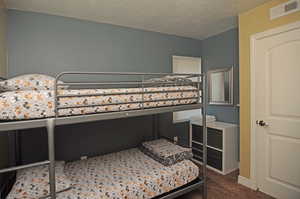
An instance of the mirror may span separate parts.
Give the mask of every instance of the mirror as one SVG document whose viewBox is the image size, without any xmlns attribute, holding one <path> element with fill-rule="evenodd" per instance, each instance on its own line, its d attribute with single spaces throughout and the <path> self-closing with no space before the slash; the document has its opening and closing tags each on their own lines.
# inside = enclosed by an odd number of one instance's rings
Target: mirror
<svg viewBox="0 0 300 199">
<path fill-rule="evenodd" d="M 233 105 L 233 67 L 227 67 L 229 68 L 225 68 L 213 70 L 208 71 L 207 75 L 208 81 L 208 91 L 209 101 L 208 103 L 212 105 Z"/>
</svg>

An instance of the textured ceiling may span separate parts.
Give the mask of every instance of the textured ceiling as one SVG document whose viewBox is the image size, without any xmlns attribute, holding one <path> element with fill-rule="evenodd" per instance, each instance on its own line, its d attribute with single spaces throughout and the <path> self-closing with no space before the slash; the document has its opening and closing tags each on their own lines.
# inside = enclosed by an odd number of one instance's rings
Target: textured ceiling
<svg viewBox="0 0 300 199">
<path fill-rule="evenodd" d="M 6 0 L 7 8 L 26 11 L 30 11 L 62 16 L 70 17 L 98 22 L 118 25 L 152 31 L 187 37 L 201 39 L 227 30 L 237 25 L 237 17 L 238 13 L 248 10 L 270 0 Z"/>
</svg>

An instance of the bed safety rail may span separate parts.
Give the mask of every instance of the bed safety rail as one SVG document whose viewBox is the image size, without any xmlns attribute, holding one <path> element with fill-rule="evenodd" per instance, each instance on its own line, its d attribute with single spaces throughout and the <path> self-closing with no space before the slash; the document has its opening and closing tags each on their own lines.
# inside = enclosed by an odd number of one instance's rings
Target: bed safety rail
<svg viewBox="0 0 300 199">
<path fill-rule="evenodd" d="M 154 93 L 164 93 L 168 94 L 171 93 L 180 92 L 177 90 L 151 91 L 146 91 L 147 87 L 189 86 L 193 86 L 195 89 L 183 89 L 179 91 L 184 92 L 201 91 L 201 78 L 202 74 L 192 74 L 158 73 L 129 73 L 107 72 L 64 72 L 59 74 L 56 78 L 55 85 L 55 93 L 54 91 L 55 101 L 54 105 L 55 109 L 55 117 L 59 117 L 59 110 L 64 109 L 80 108 L 93 107 L 97 107 L 111 105 L 134 104 L 142 104 L 140 109 L 144 109 L 145 103 L 154 102 L 168 101 L 175 100 L 191 100 L 193 99 L 199 102 L 201 98 L 201 93 L 197 92 L 197 97 L 180 98 L 164 99 L 149 100 L 145 100 L 144 95 Z M 76 97 L 97 97 L 102 96 L 125 95 L 130 95 L 128 94 L 136 95 L 140 95 L 141 100 L 129 102 L 109 103 L 86 105 L 82 104 L 78 105 L 64 106 L 60 106 L 60 102 L 63 98 Z M 85 89 L 98 88 L 120 88 L 120 86 L 130 86 L 130 88 L 138 88 L 140 91 L 128 92 L 118 92 L 95 94 L 72 94 L 62 95 L 58 92 L 61 88 L 67 86 L 80 86 Z M 110 77 L 113 79 L 119 79 L 119 77 L 126 77 L 130 79 L 135 79 L 135 81 L 106 81 L 88 82 L 88 81 L 61 83 L 60 80 L 67 76 L 72 76 L 72 78 L 77 76 L 84 76 L 88 77 L 92 76 L 105 79 L 109 79 L 106 77 Z M 191 81 L 179 81 L 173 77 L 182 77 L 188 80 L 193 80 Z M 163 82 L 163 78 L 166 78 L 167 75 L 168 79 Z M 157 79 L 161 77 L 162 82 Z"/>
</svg>

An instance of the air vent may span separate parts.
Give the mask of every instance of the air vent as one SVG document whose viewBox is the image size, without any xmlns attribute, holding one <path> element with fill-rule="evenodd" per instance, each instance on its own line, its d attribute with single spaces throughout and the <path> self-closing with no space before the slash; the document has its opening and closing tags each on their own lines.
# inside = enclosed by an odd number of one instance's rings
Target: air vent
<svg viewBox="0 0 300 199">
<path fill-rule="evenodd" d="M 290 14 L 297 11 L 300 11 L 300 0 L 292 0 L 285 3 L 279 5 L 270 9 L 270 19 L 273 20 L 280 17 Z"/>
</svg>

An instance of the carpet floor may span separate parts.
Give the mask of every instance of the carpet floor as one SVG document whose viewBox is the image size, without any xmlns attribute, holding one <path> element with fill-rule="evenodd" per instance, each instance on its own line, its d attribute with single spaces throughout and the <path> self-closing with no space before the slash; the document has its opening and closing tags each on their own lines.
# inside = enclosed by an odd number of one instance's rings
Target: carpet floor
<svg viewBox="0 0 300 199">
<path fill-rule="evenodd" d="M 207 172 L 208 173 L 207 178 L 208 195 L 208 199 L 274 199 L 274 198 L 259 191 L 256 191 L 248 188 L 237 183 L 238 175 L 238 170 L 224 176 L 213 171 L 208 169 Z M 195 190 L 189 193 L 182 196 L 178 197 L 178 199 L 202 199 L 202 192 L 199 188 L 199 190 Z"/>
</svg>

